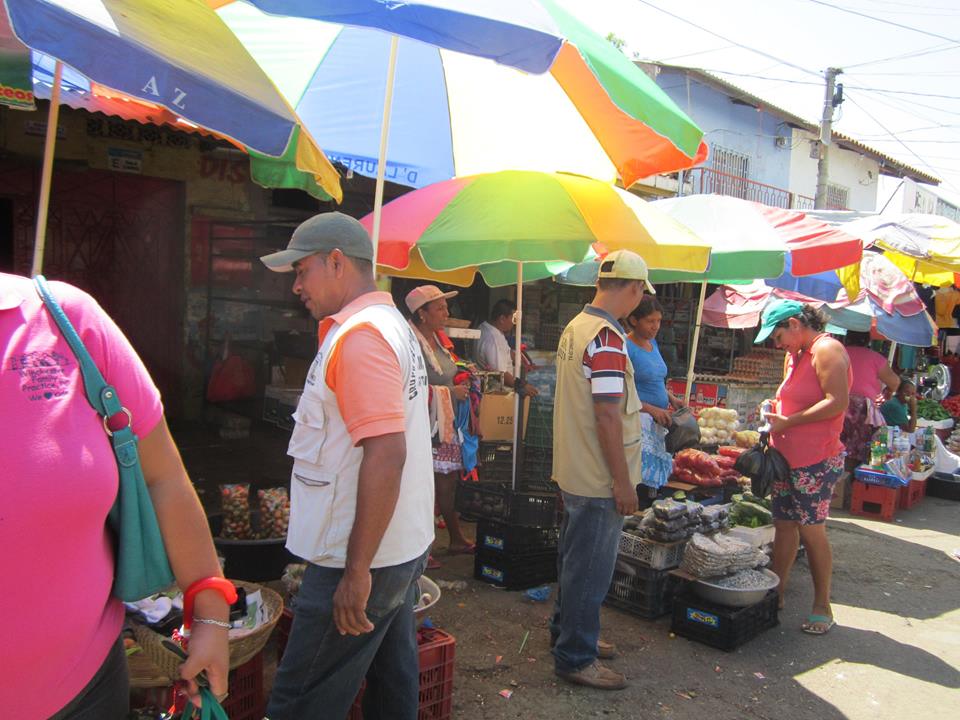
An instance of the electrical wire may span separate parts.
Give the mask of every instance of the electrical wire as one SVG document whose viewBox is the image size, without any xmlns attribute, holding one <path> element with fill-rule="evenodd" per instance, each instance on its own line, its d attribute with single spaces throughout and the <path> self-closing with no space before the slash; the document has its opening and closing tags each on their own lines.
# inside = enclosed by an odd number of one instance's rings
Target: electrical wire
<svg viewBox="0 0 960 720">
<path fill-rule="evenodd" d="M 904 53 L 875 60 L 852 64 L 847 64 L 844 69 L 848 71 L 855 68 L 871 65 L 918 57 L 947 51 L 960 49 L 960 46 L 951 43 L 934 46 L 921 50 Z"/>
<path fill-rule="evenodd" d="M 869 15 L 864 13 L 839 6 L 820 0 L 805 0 L 808 2 L 868 19 L 880 23 L 926 35 L 952 43 L 960 45 L 960 40 L 948 37 L 903 24 Z"/>
<path fill-rule="evenodd" d="M 936 174 L 936 173 L 927 161 L 923 158 L 892 132 L 878 119 L 853 98 L 848 94 L 847 98 L 852 104 L 858 108 L 869 118 L 892 137 L 895 138 L 900 145 L 923 165 Z M 950 180 L 941 180 L 946 182 L 956 189 L 957 189 Z"/>
<path fill-rule="evenodd" d="M 638 2 L 666 15 L 735 46 L 761 56 L 765 57 L 778 63 L 792 68 L 813 76 L 820 77 L 820 73 L 808 69 L 781 59 L 775 56 L 765 52 L 740 43 L 683 17 L 658 6 L 648 0 L 635 0 Z"/>
</svg>

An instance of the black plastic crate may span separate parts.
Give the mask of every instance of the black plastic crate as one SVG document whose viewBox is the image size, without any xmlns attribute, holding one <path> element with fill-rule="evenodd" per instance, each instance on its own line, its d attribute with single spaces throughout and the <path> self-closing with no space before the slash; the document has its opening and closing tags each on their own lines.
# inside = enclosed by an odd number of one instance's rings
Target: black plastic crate
<svg viewBox="0 0 960 720">
<path fill-rule="evenodd" d="M 509 482 L 493 483 L 481 483 L 460 481 L 457 487 L 455 506 L 458 511 L 467 516 L 494 521 L 516 526 L 539 527 L 554 527 L 557 523 L 557 493 L 523 489 L 511 490 Z"/>
<path fill-rule="evenodd" d="M 670 569 L 655 570 L 633 559 L 620 555 L 617 559 L 611 584 L 604 602 L 610 606 L 647 619 L 657 618 L 668 613 L 671 607 L 673 596 L 680 582 L 675 576 L 670 575 Z"/>
<path fill-rule="evenodd" d="M 539 483 L 546 485 L 552 482 L 553 460 L 553 453 L 552 448 L 547 449 L 532 447 L 528 445 L 524 448 L 523 469 L 523 476 L 528 482 Z"/>
<path fill-rule="evenodd" d="M 960 500 L 960 476 L 954 475 L 948 473 L 935 472 L 927 479 L 926 496 L 952 500 Z"/>
<path fill-rule="evenodd" d="M 478 449 L 478 476 L 482 482 L 508 481 L 512 478 L 513 466 L 513 444 L 509 442 L 480 442 Z"/>
<path fill-rule="evenodd" d="M 731 651 L 765 631 L 778 625 L 778 596 L 776 590 L 771 590 L 762 601 L 751 606 L 740 608 L 716 605 L 703 600 L 689 591 L 675 598 L 673 608 L 671 631 L 680 636 L 726 651 Z"/>
<path fill-rule="evenodd" d="M 557 581 L 557 555 L 556 550 L 529 555 L 506 555 L 502 553 L 485 551 L 478 547 L 475 553 L 474 570 L 474 578 L 508 590 L 521 590 Z"/>
<path fill-rule="evenodd" d="M 559 538 L 559 528 L 555 527 L 544 528 L 515 526 L 482 519 L 477 525 L 476 534 L 476 546 L 482 550 L 511 556 L 536 554 L 556 550 Z"/>
</svg>

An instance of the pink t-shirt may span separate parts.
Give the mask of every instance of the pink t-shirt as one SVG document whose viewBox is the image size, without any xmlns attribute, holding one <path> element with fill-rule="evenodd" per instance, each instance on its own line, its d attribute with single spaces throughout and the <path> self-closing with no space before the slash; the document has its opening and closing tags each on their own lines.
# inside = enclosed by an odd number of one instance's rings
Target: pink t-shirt
<svg viewBox="0 0 960 720">
<path fill-rule="evenodd" d="M 853 380 L 850 390 L 850 396 L 857 395 L 871 399 L 875 399 L 881 391 L 882 383 L 879 377 L 879 373 L 887 363 L 886 359 L 880 354 L 865 347 L 854 346 L 846 348 L 853 374 Z"/>
<path fill-rule="evenodd" d="M 119 633 L 123 616 L 123 604 L 111 598 L 113 550 L 104 522 L 116 495 L 118 476 L 115 458 L 100 420 L 86 399 L 76 359 L 28 278 L 0 273 L 0 493 L 0 579 L 0 615 L 3 619 L 4 652 L 0 654 L 0 707 L 4 716 L 26 720 L 48 718 L 75 697 L 98 670 Z M 155 428 L 163 416 L 159 393 L 132 347 L 114 323 L 91 297 L 72 286 L 52 281 L 51 288 L 108 383 L 115 385 L 122 404 L 132 412 L 134 432 L 141 438 Z"/>
<path fill-rule="evenodd" d="M 832 418 L 791 427 L 784 433 L 771 433 L 772 444 L 784 455 L 792 470 L 821 462 L 840 453 L 845 448 L 840 439 L 845 413 L 841 412 Z M 808 352 L 788 356 L 787 376 L 777 390 L 779 414 L 789 416 L 809 408 L 825 397 L 812 362 L 812 354 L 817 345 L 824 342 L 838 342 L 827 335 L 819 335 Z M 852 381 L 852 371 L 848 364 L 847 373 L 848 388 Z"/>
</svg>

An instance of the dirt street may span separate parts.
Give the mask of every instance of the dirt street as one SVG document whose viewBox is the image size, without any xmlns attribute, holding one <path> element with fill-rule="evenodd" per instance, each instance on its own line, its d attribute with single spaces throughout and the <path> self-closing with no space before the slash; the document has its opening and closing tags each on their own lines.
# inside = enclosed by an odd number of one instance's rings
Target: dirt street
<svg viewBox="0 0 960 720">
<path fill-rule="evenodd" d="M 900 511 L 894 524 L 866 521 L 840 512 L 828 524 L 835 555 L 834 610 L 839 624 L 825 637 L 812 637 L 798 630 L 812 601 L 812 587 L 805 559 L 798 561 L 780 625 L 729 654 L 669 634 L 669 616 L 649 622 L 610 608 L 603 608 L 604 638 L 619 645 L 620 657 L 609 664 L 629 677 L 630 688 L 614 693 L 570 686 L 554 676 L 546 621 L 553 602 L 538 605 L 524 600 L 521 592 L 506 592 L 471 579 L 462 592 L 446 591 L 429 618 L 457 637 L 454 717 L 463 719 L 562 718 L 664 718 L 684 720 L 760 718 L 772 720 L 960 717 L 960 562 L 950 556 L 960 548 L 960 503 L 928 498 L 910 511 Z M 429 573 L 433 579 L 457 580 L 472 577 L 472 557 L 449 557 L 438 551 L 444 568 Z M 497 694 L 504 689 L 513 691 L 509 700 Z M 530 634 L 520 653 L 526 631 Z"/>
</svg>

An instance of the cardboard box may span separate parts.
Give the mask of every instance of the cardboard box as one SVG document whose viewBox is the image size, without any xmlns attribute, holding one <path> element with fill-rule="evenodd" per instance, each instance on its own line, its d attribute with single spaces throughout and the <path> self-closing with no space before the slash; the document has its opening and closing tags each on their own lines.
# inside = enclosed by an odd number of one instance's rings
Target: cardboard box
<svg viewBox="0 0 960 720">
<path fill-rule="evenodd" d="M 499 394 L 491 393 L 483 395 L 481 400 L 479 418 L 481 440 L 485 442 L 494 441 L 513 441 L 514 406 L 515 392 Z M 525 436 L 527 421 L 529 417 L 529 408 L 530 400 L 528 396 L 524 401 L 524 424 L 523 431 Z"/>
<path fill-rule="evenodd" d="M 850 473 L 845 471 L 840 477 L 834 488 L 830 506 L 831 508 L 842 509 L 849 508 L 850 501 L 851 479 Z"/>
<path fill-rule="evenodd" d="M 283 356 L 281 363 L 284 370 L 284 385 L 302 390 L 305 383 L 306 377 L 314 359 L 306 359 L 295 357 Z"/>
</svg>

